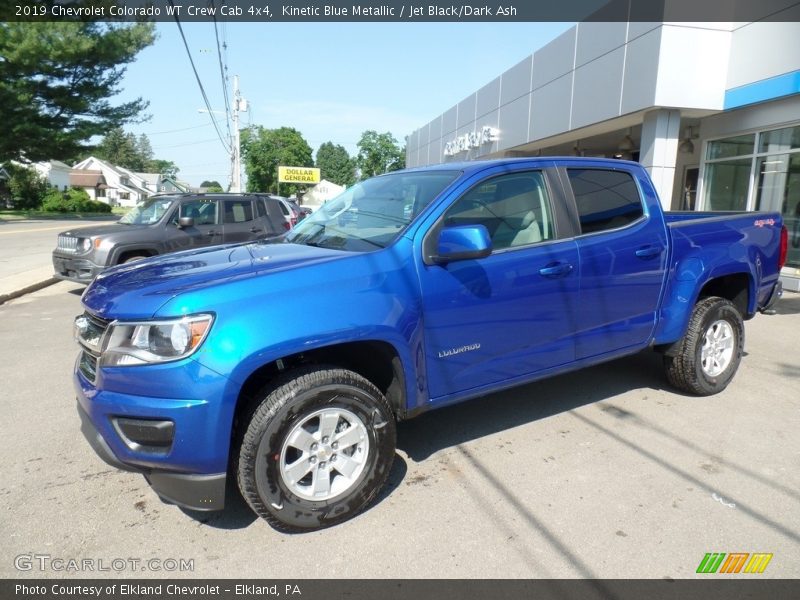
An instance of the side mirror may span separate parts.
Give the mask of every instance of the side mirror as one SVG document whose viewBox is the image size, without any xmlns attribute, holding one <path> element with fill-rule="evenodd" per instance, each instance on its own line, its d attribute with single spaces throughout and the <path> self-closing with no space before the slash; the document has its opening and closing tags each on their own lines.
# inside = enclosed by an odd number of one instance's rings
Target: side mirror
<svg viewBox="0 0 800 600">
<path fill-rule="evenodd" d="M 490 255 L 492 251 L 492 245 L 488 231 L 484 225 L 464 225 L 443 228 L 438 236 L 437 253 L 433 258 L 434 262 L 441 264 L 453 261 L 482 258 Z"/>
<path fill-rule="evenodd" d="M 194 217 L 180 217 L 178 221 L 178 228 L 182 229 L 186 228 L 190 228 L 194 226 Z"/>
</svg>

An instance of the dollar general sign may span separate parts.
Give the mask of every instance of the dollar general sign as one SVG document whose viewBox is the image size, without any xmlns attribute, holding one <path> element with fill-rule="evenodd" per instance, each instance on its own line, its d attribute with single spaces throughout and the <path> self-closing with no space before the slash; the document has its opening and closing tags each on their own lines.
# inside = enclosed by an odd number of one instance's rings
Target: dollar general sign
<svg viewBox="0 0 800 600">
<path fill-rule="evenodd" d="M 287 166 L 279 166 L 279 179 L 278 177 L 279 182 L 298 183 L 307 183 L 314 184 L 320 182 L 320 168 L 291 167 Z"/>
</svg>

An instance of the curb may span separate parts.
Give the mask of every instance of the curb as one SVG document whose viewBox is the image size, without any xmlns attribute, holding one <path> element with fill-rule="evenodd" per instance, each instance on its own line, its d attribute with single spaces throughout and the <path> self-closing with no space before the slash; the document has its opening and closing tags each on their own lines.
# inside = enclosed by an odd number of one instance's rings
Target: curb
<svg viewBox="0 0 800 600">
<path fill-rule="evenodd" d="M 8 301 L 18 298 L 29 293 L 37 291 L 49 286 L 58 282 L 59 280 L 52 276 L 51 278 L 29 285 L 21 289 L 5 294 L 0 295 L 0 306 Z"/>
</svg>

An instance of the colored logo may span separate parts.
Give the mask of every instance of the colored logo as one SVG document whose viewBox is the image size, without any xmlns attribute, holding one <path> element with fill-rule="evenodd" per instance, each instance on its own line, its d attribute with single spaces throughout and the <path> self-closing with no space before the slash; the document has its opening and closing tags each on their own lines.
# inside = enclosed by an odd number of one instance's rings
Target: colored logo
<svg viewBox="0 0 800 600">
<path fill-rule="evenodd" d="M 737 574 L 741 572 L 752 574 L 762 574 L 773 557 L 773 553 L 706 553 L 704 557 L 697 568 L 696 572 L 706 574 Z"/>
</svg>

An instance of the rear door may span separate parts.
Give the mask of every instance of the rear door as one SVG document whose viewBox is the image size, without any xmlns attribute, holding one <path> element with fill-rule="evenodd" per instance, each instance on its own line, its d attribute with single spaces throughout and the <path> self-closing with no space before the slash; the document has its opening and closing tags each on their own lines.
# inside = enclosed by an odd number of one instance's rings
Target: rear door
<svg viewBox="0 0 800 600">
<path fill-rule="evenodd" d="M 613 352 L 647 343 L 653 332 L 665 274 L 667 255 L 667 231 L 660 213 L 650 215 L 637 180 L 627 170 L 568 167 L 562 171 L 562 178 L 567 184 L 567 193 L 572 193 L 575 218 L 580 228 L 576 240 L 581 265 L 580 286 L 580 302 L 582 309 L 578 316 L 578 331 L 576 337 L 576 358 L 580 359 Z M 656 203 L 655 193 L 649 190 Z"/>
<path fill-rule="evenodd" d="M 238 197 L 223 200 L 223 238 L 225 243 L 243 242 L 266 237 L 267 232 L 264 227 L 263 220 L 258 218 L 257 210 L 251 197 Z"/>
<path fill-rule="evenodd" d="M 577 249 L 574 240 L 561 238 L 557 207 L 561 198 L 554 204 L 551 181 L 542 168 L 509 172 L 505 169 L 479 181 L 455 201 L 426 236 L 425 245 L 436 239 L 442 227 L 473 224 L 485 225 L 492 239 L 493 253 L 485 258 L 456 261 L 445 264 L 424 264 L 420 274 L 425 330 L 425 342 L 429 395 L 433 399 L 538 372 L 574 360 L 573 334 L 580 309 L 578 301 L 579 267 Z"/>
</svg>

